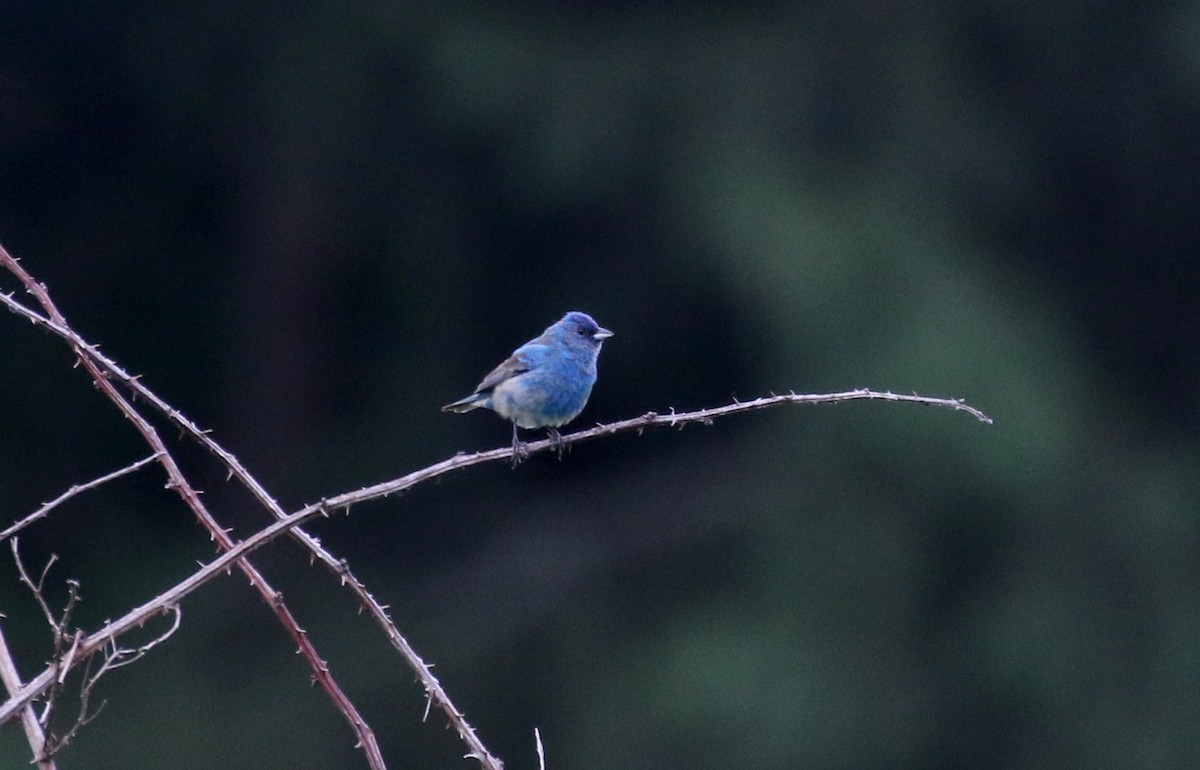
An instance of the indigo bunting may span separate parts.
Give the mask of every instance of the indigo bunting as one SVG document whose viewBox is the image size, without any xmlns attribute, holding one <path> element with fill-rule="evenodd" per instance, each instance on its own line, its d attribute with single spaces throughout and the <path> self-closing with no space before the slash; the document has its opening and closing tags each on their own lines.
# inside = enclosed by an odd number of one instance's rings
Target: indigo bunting
<svg viewBox="0 0 1200 770">
<path fill-rule="evenodd" d="M 525 454 L 524 444 L 518 439 L 518 428 L 546 428 L 562 456 L 562 439 L 556 428 L 574 419 L 584 408 L 597 377 L 597 361 L 603 341 L 612 336 L 612 332 L 600 326 L 586 313 L 570 311 L 536 338 L 517 348 L 510 357 L 485 376 L 471 395 L 442 407 L 442 411 L 461 413 L 484 407 L 513 422 L 513 461 L 516 465 Z"/>
</svg>

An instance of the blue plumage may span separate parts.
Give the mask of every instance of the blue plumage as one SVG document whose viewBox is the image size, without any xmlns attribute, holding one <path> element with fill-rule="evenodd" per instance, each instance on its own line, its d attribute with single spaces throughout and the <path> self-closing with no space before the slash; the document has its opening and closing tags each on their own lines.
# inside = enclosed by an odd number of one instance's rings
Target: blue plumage
<svg viewBox="0 0 1200 770">
<path fill-rule="evenodd" d="M 599 326 L 587 313 L 572 311 L 544 331 L 542 335 L 522 345 L 482 380 L 471 395 L 442 407 L 443 411 L 462 413 L 478 408 L 487 408 L 513 422 L 514 463 L 520 459 L 524 448 L 518 437 L 517 428 L 546 428 L 553 439 L 562 441 L 556 428 L 575 418 L 584 408 L 597 377 L 597 361 L 603 340 L 613 336 L 612 332 Z"/>
</svg>

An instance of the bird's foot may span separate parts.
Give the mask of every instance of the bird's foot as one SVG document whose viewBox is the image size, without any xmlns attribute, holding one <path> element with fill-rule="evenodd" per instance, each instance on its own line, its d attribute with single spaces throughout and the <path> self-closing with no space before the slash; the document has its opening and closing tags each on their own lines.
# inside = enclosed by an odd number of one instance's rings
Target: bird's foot
<svg viewBox="0 0 1200 770">
<path fill-rule="evenodd" d="M 548 436 L 555 448 L 559 460 L 562 460 L 564 453 L 565 445 L 562 437 L 559 431 L 553 427 L 547 427 Z"/>
<path fill-rule="evenodd" d="M 514 426 L 512 445 L 512 467 L 516 468 L 521 462 L 527 458 L 529 454 L 527 444 L 519 439 L 515 424 Z"/>
</svg>

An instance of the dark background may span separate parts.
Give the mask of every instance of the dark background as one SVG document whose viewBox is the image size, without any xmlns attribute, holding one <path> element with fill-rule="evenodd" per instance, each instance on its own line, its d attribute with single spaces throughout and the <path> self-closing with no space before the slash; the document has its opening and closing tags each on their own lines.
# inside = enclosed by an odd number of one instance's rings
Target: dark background
<svg viewBox="0 0 1200 770">
<path fill-rule="evenodd" d="M 520 467 L 478 467 L 312 528 L 374 590 L 494 751 L 513 768 L 535 768 L 532 729 L 543 730 L 550 768 L 1180 768 L 1200 766 L 1200 351 L 1195 304 L 1200 275 L 1200 2 L 1137 2 L 487 3 L 253 2 L 9 2 L 0 25 L 0 241 L 45 283 L 74 326 L 238 455 L 287 508 L 399 475 L 461 451 L 505 445 L 509 428 L 491 414 L 440 414 L 511 350 L 569 309 L 584 309 L 615 332 L 581 425 L 783 391 L 821 392 L 861 386 L 966 398 L 996 418 L 991 428 L 949 411 L 875 402 L 766 411 L 684 431 L 614 437 Z M 318 689 L 259 596 L 233 575 L 186 601 L 181 632 L 138 664 L 111 674 L 99 688 L 106 709 L 59 759 L 61 768 L 363 768 L 351 733 Z M 5 525 L 68 488 L 146 454 L 135 433 L 93 388 L 58 340 L 6 312 L 0 316 L 0 509 Z M 56 552 L 51 599 L 68 576 L 84 584 L 77 622 L 89 629 L 168 587 L 214 554 L 206 537 L 152 469 L 77 500 L 20 537 L 31 567 Z M 374 728 L 393 767 L 466 767 L 464 748 L 436 715 L 422 725 L 422 693 L 383 638 L 326 575 L 286 541 L 256 555 Z M 49 633 L 4 551 L 0 568 L 2 622 L 27 678 L 45 665 Z M 220 518 L 242 537 L 267 521 L 199 452 L 175 443 Z M 0 767 L 25 767 L 29 757 L 18 725 L 0 729 Z"/>
</svg>

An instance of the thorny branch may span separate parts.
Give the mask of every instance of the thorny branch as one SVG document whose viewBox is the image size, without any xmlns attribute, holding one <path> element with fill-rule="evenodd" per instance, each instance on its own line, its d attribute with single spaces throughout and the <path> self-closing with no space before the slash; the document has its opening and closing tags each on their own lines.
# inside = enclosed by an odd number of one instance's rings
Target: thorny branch
<svg viewBox="0 0 1200 770">
<path fill-rule="evenodd" d="M 70 343 L 101 389 L 111 385 L 109 379 L 119 381 L 211 451 L 277 520 L 239 543 L 222 543 L 225 552 L 187 579 L 88 636 L 77 637 L 64 669 L 80 663 L 102 649 L 116 649 L 117 639 L 156 613 L 177 612 L 178 602 L 250 553 L 286 533 L 299 541 L 349 587 L 417 673 L 431 702 L 439 706 L 471 750 L 467 756 L 477 759 L 487 770 L 502 770 L 502 763 L 487 751 L 426 665 L 401 635 L 385 609 L 350 572 L 344 560 L 336 559 L 321 547 L 318 540 L 299 528 L 304 522 L 359 503 L 400 493 L 444 474 L 486 462 L 510 459 L 510 448 L 457 455 L 402 477 L 325 499 L 288 515 L 236 459 L 203 431 L 83 339 L 60 318 L 44 290 L 0 246 L 0 262 L 21 278 L 48 311 L 49 318 L 26 307 L 8 295 L 0 294 L 0 299 L 10 310 L 55 333 Z M 599 425 L 562 437 L 563 446 L 627 431 L 641 432 L 650 427 L 682 427 L 694 423 L 711 425 L 715 418 L 790 403 L 835 403 L 852 400 L 871 399 L 918 403 L 963 411 L 990 425 L 992 419 L 960 399 L 948 399 L 859 389 L 837 393 L 804 395 L 789 393 L 690 412 L 662 414 L 652 412 L 620 422 Z M 51 666 L 13 694 L 0 708 L 1 723 L 52 687 L 54 680 L 66 673 Z M 164 449 L 151 442 L 157 454 L 140 462 L 157 459 L 168 468 L 174 463 Z M 527 444 L 530 455 L 557 446 L 547 439 Z M 109 394 L 116 404 L 131 408 L 122 396 Z M 77 491 L 101 482 L 98 478 Z"/>
<path fill-rule="evenodd" d="M 81 642 L 81 650 L 93 651 L 108 640 L 119 636 L 167 606 L 173 605 L 219 575 L 242 556 L 264 546 L 304 522 L 365 502 L 401 493 L 417 485 L 450 473 L 487 462 L 511 460 L 511 447 L 506 447 L 475 453 L 461 453 L 398 478 L 331 497 L 303 507 L 246 538 L 175 586 L 118 619 L 110 622 Z M 914 402 L 945 407 L 967 412 L 984 422 L 990 422 L 990 418 L 958 400 L 893 394 L 866 390 L 855 390 L 839 393 L 806 395 L 784 394 L 708 409 L 662 415 L 653 412 L 623 421 L 601 425 L 562 436 L 562 442 L 566 445 L 623 432 L 639 432 L 651 427 L 680 427 L 690 424 L 712 424 L 714 418 L 792 403 L 825 403 L 859 399 L 877 399 Z M 22 705 L 38 695 L 46 686 L 49 673 L 45 671 L 0 707 L 0 723 L 10 718 Z M 556 442 L 547 439 L 527 444 L 530 454 L 553 449 Z"/>
<path fill-rule="evenodd" d="M 98 351 L 75 334 L 50 297 L 44 285 L 40 284 L 0 245 L 0 263 L 19 279 L 47 313 L 44 317 L 18 303 L 9 295 L 0 295 L 10 308 L 69 339 L 79 361 L 91 377 L 95 385 L 127 418 L 151 448 L 168 477 L 167 487 L 175 491 L 209 533 L 211 539 L 223 550 L 231 549 L 233 541 L 208 510 L 153 427 L 116 388 L 102 364 L 97 362 Z M 253 564 L 243 559 L 236 564 L 253 588 L 260 593 L 294 642 L 311 671 L 313 682 L 318 683 L 353 730 L 372 770 L 384 770 L 385 764 L 373 732 L 354 704 L 344 692 L 283 599 Z"/>
<path fill-rule="evenodd" d="M 436 704 L 469 748 L 469 756 L 475 757 L 486 770 L 502 770 L 503 763 L 488 751 L 463 713 L 453 703 L 433 672 L 400 632 L 386 609 L 351 571 L 347 562 L 330 554 L 315 537 L 297 527 L 288 533 L 311 553 L 312 559 L 322 563 L 351 591 L 417 675 L 430 702 Z M 48 318 L 17 302 L 9 295 L 0 294 L 0 298 L 12 311 L 49 330 L 68 342 L 79 357 L 132 390 L 136 397 L 148 403 L 212 453 L 227 470 L 230 477 L 238 479 L 276 520 L 284 518 L 287 513 L 237 458 L 212 439 L 210 435 L 144 385 L 138 377 L 132 376 L 80 336 L 61 319 Z M 360 742 L 371 756 L 379 754 L 374 737 L 348 699 L 336 687 L 322 662 L 314 667 L 314 680 L 321 681 L 358 733 Z M 21 279 L 31 293 L 44 297 L 43 304 L 49 312 L 54 308 L 43 285 L 38 284 L 0 245 L 0 262 Z M 8 528 L 16 532 L 41 511 Z M 312 645 L 305 638 L 300 642 L 301 652 Z M 382 757 L 378 755 L 378 763 L 382 768 Z"/>
<path fill-rule="evenodd" d="M 0 542 L 14 535 L 26 527 L 49 514 L 52 510 L 80 493 L 94 488 L 120 477 L 136 471 L 147 464 L 158 459 L 159 455 L 155 453 L 122 468 L 82 484 L 72 486 L 65 492 L 49 502 L 44 504 L 37 510 L 0 532 Z"/>
</svg>

